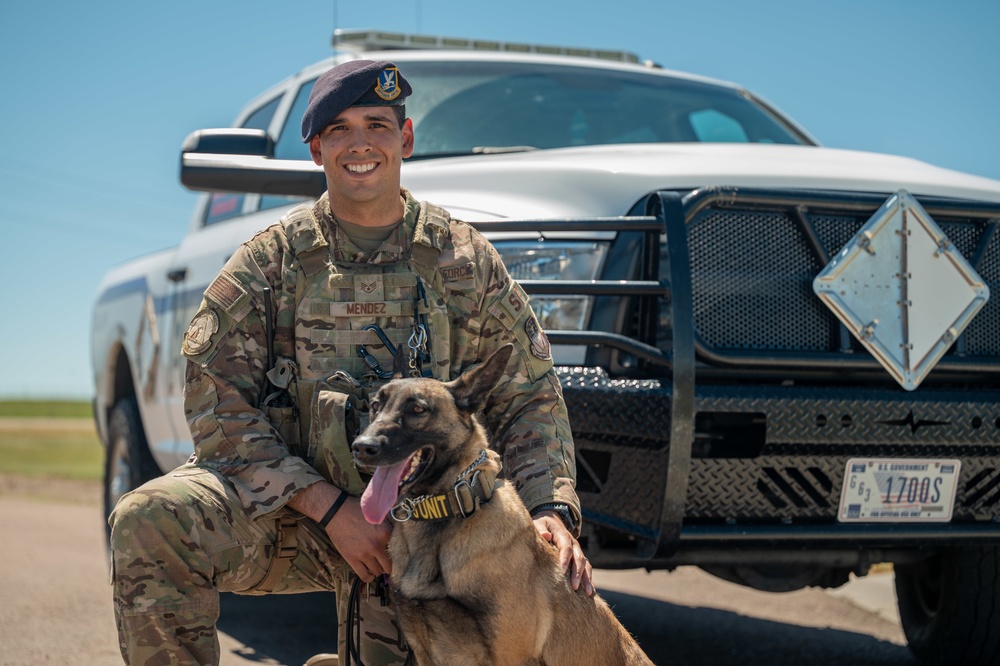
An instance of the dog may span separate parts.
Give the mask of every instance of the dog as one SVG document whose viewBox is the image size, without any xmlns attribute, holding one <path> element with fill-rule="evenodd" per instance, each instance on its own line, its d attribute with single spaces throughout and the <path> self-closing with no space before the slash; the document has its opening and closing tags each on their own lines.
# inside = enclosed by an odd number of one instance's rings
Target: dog
<svg viewBox="0 0 1000 666">
<path fill-rule="evenodd" d="M 388 550 L 393 564 L 388 586 L 403 633 L 419 666 L 543 664 L 547 666 L 618 665 L 653 664 L 599 596 L 573 590 L 558 560 L 557 549 L 540 534 L 512 485 L 500 477 L 500 456 L 490 448 L 486 432 L 476 416 L 503 373 L 514 348 L 508 344 L 452 382 L 423 378 L 394 379 L 382 387 L 371 401 L 371 423 L 351 444 L 356 465 L 375 471 L 360 503 L 367 521 L 380 525 L 390 514 L 395 522 Z"/>
</svg>

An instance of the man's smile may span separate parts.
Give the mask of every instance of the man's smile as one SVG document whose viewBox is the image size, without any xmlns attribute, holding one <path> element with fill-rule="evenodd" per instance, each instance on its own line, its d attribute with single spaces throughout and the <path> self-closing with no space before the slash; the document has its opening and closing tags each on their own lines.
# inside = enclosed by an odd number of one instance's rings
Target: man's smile
<svg viewBox="0 0 1000 666">
<path fill-rule="evenodd" d="M 371 171 L 377 166 L 377 162 L 370 162 L 368 163 L 352 163 L 345 165 L 347 170 L 353 173 L 363 174 Z"/>
</svg>

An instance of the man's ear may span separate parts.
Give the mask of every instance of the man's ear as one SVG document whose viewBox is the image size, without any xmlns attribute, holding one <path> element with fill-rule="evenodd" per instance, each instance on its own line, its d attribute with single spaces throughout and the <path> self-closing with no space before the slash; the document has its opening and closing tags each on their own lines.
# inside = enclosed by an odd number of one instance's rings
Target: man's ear
<svg viewBox="0 0 1000 666">
<path fill-rule="evenodd" d="M 406 118 L 401 129 L 402 131 L 402 146 L 401 157 L 404 159 L 409 158 L 413 154 L 415 143 L 415 138 L 412 121 L 410 118 Z"/>
<path fill-rule="evenodd" d="M 466 371 L 455 380 L 446 384 L 446 388 L 451 392 L 458 408 L 469 413 L 474 413 L 483 408 L 489 395 L 498 383 L 505 370 L 514 348 L 512 344 L 507 344 L 497 349 L 481 364 Z"/>
<path fill-rule="evenodd" d="M 322 167 L 322 156 L 320 148 L 320 141 L 318 133 L 310 140 L 309 145 L 310 154 L 315 164 Z"/>
</svg>

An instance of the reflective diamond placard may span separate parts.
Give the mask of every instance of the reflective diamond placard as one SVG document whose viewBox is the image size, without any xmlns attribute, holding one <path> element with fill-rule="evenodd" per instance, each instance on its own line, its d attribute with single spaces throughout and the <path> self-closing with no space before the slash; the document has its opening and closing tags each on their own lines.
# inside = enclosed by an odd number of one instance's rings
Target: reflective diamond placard
<svg viewBox="0 0 1000 666">
<path fill-rule="evenodd" d="M 918 386 L 989 298 L 988 287 L 921 205 L 904 189 L 889 197 L 871 218 L 814 279 L 813 288 L 820 299 L 875 357 L 904 389 L 913 390 Z"/>
</svg>

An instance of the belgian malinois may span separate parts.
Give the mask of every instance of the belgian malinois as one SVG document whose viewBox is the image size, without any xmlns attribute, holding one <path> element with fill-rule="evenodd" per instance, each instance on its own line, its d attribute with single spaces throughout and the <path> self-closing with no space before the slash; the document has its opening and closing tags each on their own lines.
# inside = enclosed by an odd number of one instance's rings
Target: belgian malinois
<svg viewBox="0 0 1000 666">
<path fill-rule="evenodd" d="M 503 374 L 513 348 L 509 345 L 494 352 L 486 361 L 447 383 L 425 378 L 394 379 L 380 389 L 371 402 L 372 422 L 352 444 L 354 459 L 361 468 L 375 469 L 373 477 L 360 502 L 367 521 L 379 525 L 389 514 L 396 520 L 389 546 L 392 565 L 389 587 L 403 632 L 420 666 L 541 664 L 557 666 L 653 664 L 599 596 L 573 590 L 559 563 L 556 549 L 541 536 L 511 483 L 500 478 L 500 456 L 490 448 L 486 434 L 476 415 Z"/>
</svg>

